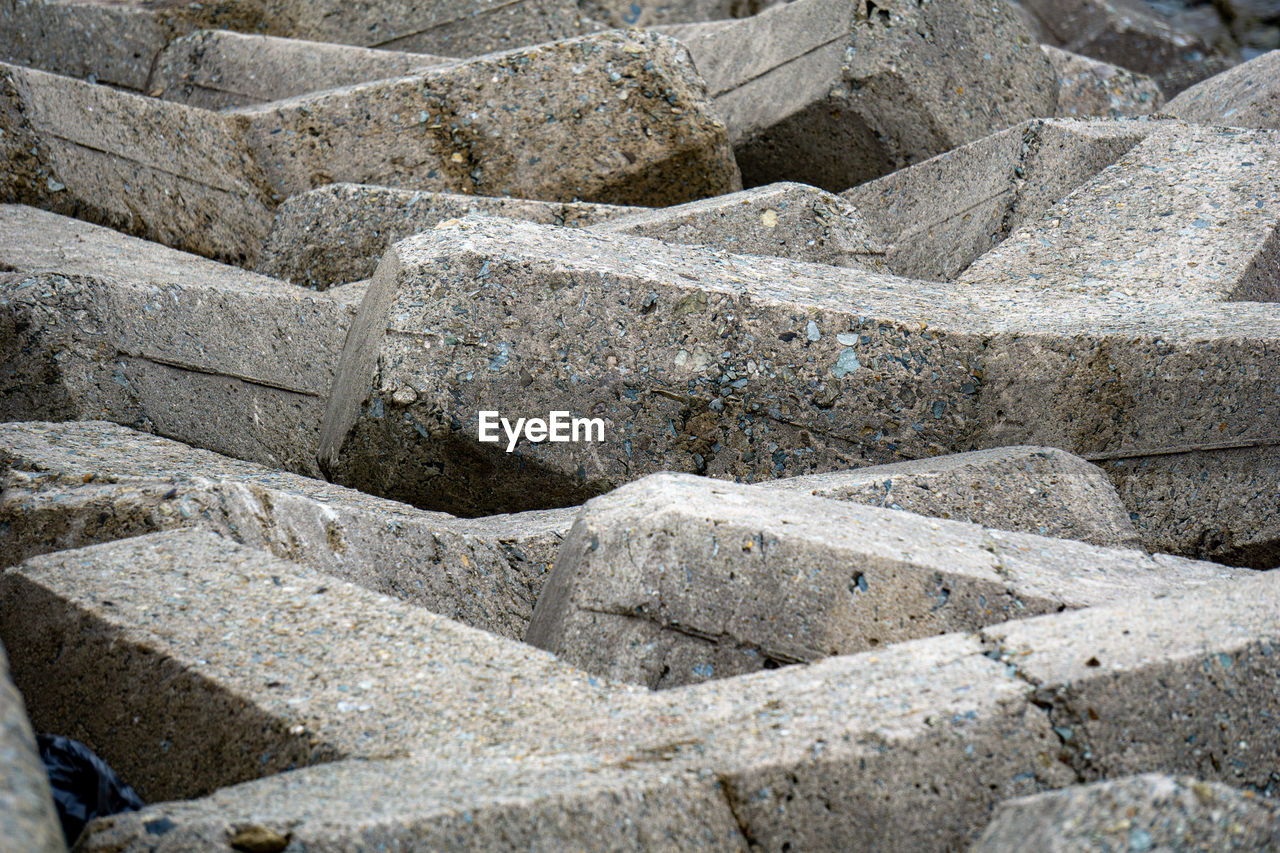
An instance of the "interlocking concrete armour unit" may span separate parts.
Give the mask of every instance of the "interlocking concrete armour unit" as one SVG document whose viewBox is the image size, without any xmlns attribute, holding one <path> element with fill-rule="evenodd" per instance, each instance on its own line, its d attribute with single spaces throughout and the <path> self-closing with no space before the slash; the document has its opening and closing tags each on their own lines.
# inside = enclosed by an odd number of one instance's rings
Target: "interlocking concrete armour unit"
<svg viewBox="0 0 1280 853">
<path fill-rule="evenodd" d="M 510 194 L 556 201 L 581 200 L 630 204 L 673 204 L 737 189 L 741 186 L 723 125 L 714 118 L 704 88 L 683 46 L 657 34 L 611 32 L 425 70 L 418 74 L 218 112 L 192 108 L 24 68 L 0 64 L 0 150 L 11 162 L 0 183 L 0 200 L 31 204 L 78 216 L 210 257 L 251 265 L 262 247 L 275 205 L 290 196 L 327 183 L 348 181 L 502 196 Z"/>
<path fill-rule="evenodd" d="M 836 192 L 1030 118 L 1054 115 L 1057 91 L 1055 72 L 1015 12 L 1008 5 L 965 0 L 947 2 L 816 0 L 794 0 L 742 20 L 663 27 L 687 44 L 727 125 L 747 187 L 782 180 L 800 181 Z"/>
<path fill-rule="evenodd" d="M 14 849 L 39 853 L 65 853 L 66 847 L 51 793 L 47 772 L 41 761 L 22 697 L 10 679 L 8 661 L 4 649 L 0 645 L 0 754 L 4 759 L 3 770 L 0 774 L 0 837 Z"/>
<path fill-rule="evenodd" d="M 1253 60 L 1221 73 L 1185 90 L 1166 106 L 1167 111 L 1191 122 L 1280 130 L 1280 51 L 1271 51 Z"/>
</svg>

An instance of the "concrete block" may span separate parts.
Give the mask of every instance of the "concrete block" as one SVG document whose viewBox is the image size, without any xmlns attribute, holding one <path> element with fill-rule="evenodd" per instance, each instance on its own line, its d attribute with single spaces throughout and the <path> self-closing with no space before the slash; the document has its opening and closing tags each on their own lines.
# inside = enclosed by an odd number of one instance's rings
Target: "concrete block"
<svg viewBox="0 0 1280 853">
<path fill-rule="evenodd" d="M 1008 447 L 843 471 L 787 478 L 760 484 L 760 488 L 771 488 L 979 524 L 993 528 L 1089 542 L 1098 545 L 1128 548 L 1140 547 L 1140 541 L 1123 503 L 1102 469 L 1055 448 Z"/>
<path fill-rule="evenodd" d="M 705 245 L 737 254 L 775 256 L 816 263 L 877 269 L 886 250 L 872 235 L 856 209 L 835 195 L 802 184 L 780 183 L 659 210 L 645 210 L 614 218 L 592 228 L 599 232 L 648 237 L 671 243 Z"/>
<path fill-rule="evenodd" d="M 1155 81 L 1145 75 L 1048 45 L 1040 46 L 1053 65 L 1058 78 L 1058 101 L 1056 115 L 1081 118 L 1093 116 L 1116 118 L 1132 118 L 1158 112 L 1164 101 L 1163 95 Z"/>
<path fill-rule="evenodd" d="M 1113 601 L 1142 599 L 1247 574 L 1222 567 L 1015 533 L 1004 534 L 971 525 L 706 479 L 664 474 L 646 478 L 586 504 L 578 516 L 536 606 L 526 640 L 596 674 L 660 689 L 876 648 L 914 638 L 977 628 L 1014 618 Z"/>
<path fill-rule="evenodd" d="M 579 202 L 543 202 L 534 200 L 406 190 L 387 187 L 337 183 L 292 196 L 277 208 L 274 222 L 255 268 L 264 274 L 323 290 L 344 283 L 370 279 L 381 256 L 396 241 L 431 229 L 442 222 L 472 214 L 484 214 L 551 224 L 583 227 L 630 212 L 635 208 Z"/>
<path fill-rule="evenodd" d="M 266 464 L 310 473 L 316 471 L 315 453 L 322 417 L 354 306 L 345 301 L 303 291 L 291 285 L 74 220 L 22 206 L 0 206 L 0 265 L 12 270 L 0 295 L 0 320 L 6 333 L 0 337 L 0 375 L 5 379 L 0 409 L 6 420 L 109 419 Z"/>
<path fill-rule="evenodd" d="M 1154 132 L 1115 163 L 970 265 L 959 281 L 1118 299 L 1277 301 L 1280 297 L 1280 234 L 1276 231 L 1280 215 L 1280 134 L 1266 131 L 1247 132 L 1177 125 Z M 1197 192 L 1186 192 L 1192 181 Z"/>
<path fill-rule="evenodd" d="M 104 422 L 0 424 L 0 469 L 5 487 L 0 502 L 0 565 L 11 565 L 34 555 L 178 528 L 200 528 L 423 607 L 466 624 L 518 639 L 526 632 L 536 599 L 574 515 L 573 511 L 546 511 L 468 520 L 425 511 L 300 476 L 232 459 Z"/>
<path fill-rule="evenodd" d="M 1125 850 L 1172 849 L 1191 851 L 1248 851 L 1280 848 L 1280 810 L 1272 800 L 1219 783 L 1206 783 L 1190 777 L 1144 774 L 1016 799 L 1001 804 L 987 829 L 971 849 L 976 853 L 1002 853 L 1034 849 L 1054 853 L 1103 849 Z"/>
<path fill-rule="evenodd" d="M 776 4 L 780 0 L 644 0 L 638 3 L 627 0 L 581 0 L 578 5 L 594 19 L 613 27 L 630 27 L 651 28 L 664 25 L 748 17 Z"/>
<path fill-rule="evenodd" d="M 492 746 L 514 736 L 529 722 L 547 719 L 550 706 L 576 698 L 584 712 L 599 707 L 593 696 L 603 690 L 549 655 L 458 624 L 407 604 L 201 531 L 171 531 L 35 558 L 0 574 L 0 633 L 10 654 L 15 681 L 26 696 L 34 725 L 84 740 L 126 778 L 146 801 L 198 797 L 230 784 L 342 758 L 391 759 L 434 750 L 437 743 L 470 736 Z M 524 684 L 508 707 L 474 700 L 506 689 L 513 679 Z"/>
<path fill-rule="evenodd" d="M 386 78 L 409 76 L 426 68 L 452 64 L 460 60 L 435 56 L 221 31 L 204 30 L 170 42 L 158 56 L 145 94 L 201 108 L 214 110 L 280 100 L 302 94 Z"/>
<path fill-rule="evenodd" d="M 739 21 L 663 27 L 687 44 L 727 125 L 746 186 L 792 179 L 837 192 L 1030 118 L 1053 114 L 1057 77 L 1014 11 L 1004 4 L 887 2 L 871 4 L 829 0 L 796 0 Z"/>
<path fill-rule="evenodd" d="M 0 776 L 0 835 L 13 849 L 38 853 L 66 853 L 66 844 L 52 797 L 47 773 L 41 761 L 22 697 L 10 679 L 7 657 L 0 646 L 0 759 L 5 770 Z"/>
<path fill-rule="evenodd" d="M 1254 59 L 1209 78 L 1185 90 L 1166 105 L 1167 111 L 1189 122 L 1280 130 L 1280 51 L 1270 51 Z"/>
<path fill-rule="evenodd" d="M 1049 207 L 1121 157 L 1152 131 L 1154 125 L 1143 122 L 1091 122 L 1035 119 L 851 189 L 840 195 L 856 207 L 876 235 L 889 246 L 884 259 L 885 267 L 896 274 L 933 280 L 953 280 L 978 258 L 1005 239 L 1018 225 L 1035 220 Z"/>
<path fill-rule="evenodd" d="M 0 200 L 50 208 L 211 257 L 251 266 L 263 244 L 274 206 L 287 197 L 327 183 L 351 181 L 488 195 L 641 204 L 673 204 L 737 189 L 741 186 L 724 127 L 711 115 L 711 104 L 685 50 L 671 39 L 653 34 L 613 32 L 479 59 L 401 77 L 215 113 L 14 66 L 0 66 L 0 148 L 12 162 L 0 185 Z"/>
<path fill-rule="evenodd" d="M 1056 46 L 1150 76 L 1167 97 L 1172 97 L 1187 87 L 1234 65 L 1238 60 L 1196 33 L 1180 31 L 1141 0 L 1021 0 L 1021 5 L 1038 18 L 1044 31 Z"/>
<path fill-rule="evenodd" d="M 1060 743 L 1059 756 L 1085 782 L 1147 772 L 1191 775 L 1272 794 L 1277 788 L 1275 748 L 1280 730 L 1280 693 L 1276 688 L 1280 626 L 1274 617 L 1280 600 L 1280 574 L 1260 571 L 1247 578 L 1163 597 L 1131 599 L 1122 604 L 1051 615 L 983 629 L 993 653 L 1035 689 L 1031 699 L 1048 714 Z"/>
</svg>

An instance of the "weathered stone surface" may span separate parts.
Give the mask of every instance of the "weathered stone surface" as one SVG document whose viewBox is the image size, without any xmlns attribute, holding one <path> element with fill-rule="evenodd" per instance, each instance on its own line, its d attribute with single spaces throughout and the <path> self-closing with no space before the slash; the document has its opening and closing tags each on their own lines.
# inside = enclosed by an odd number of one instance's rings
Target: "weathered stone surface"
<svg viewBox="0 0 1280 853">
<path fill-rule="evenodd" d="M 600 29 L 600 25 L 579 12 L 573 0 L 393 0 L 389 2 L 354 4 L 333 0 L 232 0 L 228 2 L 193 4 L 129 0 L 11 0 L 0 8 L 0 25 L 20 39 L 28 55 L 58 63 L 55 50 L 69 38 L 82 38 L 89 57 L 129 57 L 125 51 L 94 43 L 105 34 L 159 31 L 167 41 L 198 29 L 225 29 L 257 34 L 451 56 L 469 56 L 573 37 Z M 140 63 L 144 71 L 163 43 Z M 64 74 L 60 67 L 46 68 Z"/>
<path fill-rule="evenodd" d="M 1120 301 L 1139 298 L 1265 301 L 1280 301 L 1280 132 L 1251 132 L 1182 126 L 1159 130 L 1134 147 L 1114 165 L 1047 210 L 1038 221 L 1028 223 L 966 269 L 960 282 L 1109 297 Z M 1186 192 L 1193 181 L 1196 192 Z"/>
<path fill-rule="evenodd" d="M 662 474 L 643 479 L 587 503 L 576 520 L 536 606 L 526 641 L 597 674 L 658 689 L 741 674 L 773 666 L 872 649 L 918 637 L 972 629 L 1011 618 L 1113 601 L 1145 598 L 1243 575 L 1220 566 L 1013 533 L 862 506 L 686 476 Z"/>
<path fill-rule="evenodd" d="M 830 473 L 795 477 L 762 483 L 759 487 L 801 492 L 817 496 L 981 524 L 993 528 L 1089 542 L 1097 545 L 1132 548 L 1141 544 L 1128 513 L 1102 469 L 1055 448 L 1009 447 Z"/>
<path fill-rule="evenodd" d="M 647 28 L 669 24 L 710 21 L 724 19 L 749 17 L 783 0 L 642 0 L 636 3 L 629 0 L 580 0 L 579 6 L 594 19 L 615 27 L 636 27 Z"/>
<path fill-rule="evenodd" d="M 1175 514 L 1172 460 L 1184 452 L 1267 446 L 1280 410 L 1273 379 L 1279 320 L 1266 304 L 1132 300 L 999 284 L 930 284 L 850 269 L 731 255 L 647 240 L 496 220 L 466 221 L 396 244 L 366 293 L 359 321 L 365 332 L 349 341 L 322 441 L 322 462 L 336 481 L 419 505 L 470 514 L 570 505 L 656 470 L 682 470 L 750 482 L 1017 444 L 1057 447 L 1090 459 L 1142 461 L 1146 480 L 1126 493 L 1127 509 L 1175 541 L 1174 553 L 1201 556 L 1206 530 L 1241 531 L 1256 518 L 1277 518 L 1275 498 L 1267 497 L 1227 517 L 1208 513 L 1229 505 L 1234 473 L 1197 499 L 1198 511 Z M 528 417 L 555 410 L 604 419 L 606 442 L 519 442 L 514 453 L 476 439 L 481 409 Z M 1266 481 L 1249 475 L 1237 497 Z M 1271 521 L 1254 545 L 1276 539 Z"/>
<path fill-rule="evenodd" d="M 1114 65 L 1047 45 L 1041 45 L 1042 49 L 1053 65 L 1058 78 L 1057 116 L 1077 117 L 1101 116 L 1115 118 L 1132 118 L 1158 112 L 1165 99 L 1158 86 L 1149 76 L 1132 72 Z"/>
<path fill-rule="evenodd" d="M 885 267 L 896 274 L 934 280 L 952 280 L 984 253 L 1002 241 L 1020 224 L 1038 219 L 1047 208 L 1117 160 L 1152 131 L 1155 125 L 1143 122 L 1091 122 L 1060 120 L 1033 120 L 843 192 L 841 196 L 855 206 L 880 239 L 890 245 L 884 258 Z"/>
<path fill-rule="evenodd" d="M 274 223 L 256 266 L 259 272 L 321 290 L 371 277 L 380 258 L 393 242 L 431 229 L 442 222 L 471 214 L 485 214 L 542 223 L 582 227 L 631 212 L 633 208 L 577 202 L 549 202 L 437 192 L 423 192 L 377 186 L 335 183 L 291 197 L 276 210 Z"/>
<path fill-rule="evenodd" d="M 1220 783 L 1208 783 L 1185 777 L 1145 774 L 1021 798 L 1001 804 L 987 829 L 971 849 L 976 853 L 1014 853 L 1030 849 L 1054 853 L 1070 851 L 1126 851 L 1151 849 L 1189 851 L 1254 851 L 1280 849 L 1280 810 L 1273 801 Z"/>
<path fill-rule="evenodd" d="M 1274 617 L 1280 594 L 1280 572 L 1260 572 L 1240 580 L 1160 598 L 1136 598 L 1119 605 L 1062 613 L 984 629 L 993 651 L 1035 689 L 1032 699 L 1049 714 L 1061 743 L 1060 759 L 1068 762 L 1082 782 L 1152 771 L 1190 775 L 1274 794 L 1280 781 L 1276 776 L 1275 751 L 1280 705 L 1276 684 L 1280 626 Z"/>
<path fill-rule="evenodd" d="M 255 257 L 270 224 L 270 209 L 277 200 L 250 151 L 242 128 L 230 117 L 25 68 L 0 64 L 0 153 L 10 166 L 0 177 L 0 201 L 27 204 L 98 223 L 197 254 L 243 264 Z"/>
<path fill-rule="evenodd" d="M 301 94 L 385 78 L 407 76 L 429 67 L 454 64 L 459 60 L 421 54 L 388 51 L 224 31 L 199 31 L 170 43 L 158 56 L 147 90 L 147 94 L 205 109 L 219 109 L 279 100 Z"/>
<path fill-rule="evenodd" d="M 311 293 L 275 280 L 67 218 L 21 206 L 1 206 L 0 211 L 0 267 L 12 270 L 0 285 L 0 416 L 5 420 L 107 419 L 152 431 L 233 456 L 306 473 L 316 473 L 315 451 L 327 398 L 355 306 L 344 300 Z"/>
<path fill-rule="evenodd" d="M 10 679 L 7 657 L 0 646 L 0 767 L 0 835 L 12 849 L 40 853 L 65 853 L 66 845 L 51 795 L 47 773 L 41 761 L 22 697 Z"/>
<path fill-rule="evenodd" d="M 175 528 L 198 527 L 421 606 L 464 623 L 517 639 L 524 636 L 538 594 L 575 511 L 548 511 L 470 520 L 424 511 L 312 479 L 258 466 L 102 422 L 0 424 L 0 553 L 0 565 L 10 565 L 34 555 Z"/>
<path fill-rule="evenodd" d="M 1039 19 L 1045 32 L 1057 46 L 1150 76 L 1166 96 L 1171 97 L 1187 87 L 1234 65 L 1238 58 L 1226 55 L 1199 35 L 1177 30 L 1140 0 L 1021 0 L 1021 5 Z"/>
<path fill-rule="evenodd" d="M 593 231 L 655 238 L 669 243 L 706 245 L 738 254 L 776 256 L 817 263 L 874 269 L 880 265 L 885 249 L 870 233 L 857 210 L 837 196 L 802 184 L 779 183 L 669 208 L 642 211 L 615 218 L 594 227 Z"/>
<path fill-rule="evenodd" d="M 125 776 L 147 802 L 205 794 L 222 786 L 300 766 L 348 757 L 393 758 L 425 751 L 466 731 L 493 744 L 534 720 L 548 718 L 551 705 L 578 697 L 584 711 L 592 708 L 591 694 L 603 690 L 549 655 L 458 624 L 405 603 L 200 531 L 171 531 L 34 558 L 0 575 L 0 630 L 35 726 L 82 739 Z M 505 691 L 514 680 L 522 695 L 508 708 L 474 699 Z"/>
<path fill-rule="evenodd" d="M 1168 103 L 1167 111 L 1191 122 L 1239 127 L 1254 127 L 1280 130 L 1280 50 L 1269 52 L 1190 87 Z"/>
<path fill-rule="evenodd" d="M 1056 99 L 1056 80 L 1050 64 L 1009 6 L 976 2 L 916 3 L 893 0 L 875 4 L 842 0 L 795 0 L 741 21 L 677 26 L 663 28 L 687 44 L 727 124 L 746 186 L 793 179 L 837 192 L 1032 117 L 1051 115 Z"/>
<path fill-rule="evenodd" d="M 421 71 L 417 74 L 215 113 L 27 69 L 0 64 L 0 149 L 12 162 L 0 185 L 0 199 L 51 208 L 214 258 L 252 265 L 270 224 L 270 210 L 283 199 L 327 183 L 350 181 L 503 196 L 645 204 L 673 204 L 737 189 L 741 185 L 723 125 L 713 118 L 703 84 L 682 46 L 657 34 L 612 32 Z"/>
</svg>

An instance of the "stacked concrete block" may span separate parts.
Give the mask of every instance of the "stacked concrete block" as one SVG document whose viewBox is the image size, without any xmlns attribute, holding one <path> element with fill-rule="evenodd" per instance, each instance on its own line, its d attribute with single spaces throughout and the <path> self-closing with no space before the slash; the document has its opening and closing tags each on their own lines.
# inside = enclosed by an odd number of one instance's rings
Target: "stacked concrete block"
<svg viewBox="0 0 1280 853">
<path fill-rule="evenodd" d="M 1165 95 L 1171 97 L 1189 86 L 1233 66 L 1239 59 L 1197 34 L 1177 30 L 1141 0 L 1021 0 L 1021 5 L 1038 19 L 1044 32 L 1057 46 L 1150 76 Z"/>
<path fill-rule="evenodd" d="M 972 849 L 976 853 L 993 853 L 1031 849 L 1054 851 L 1172 849 L 1194 851 L 1250 851 L 1280 848 L 1280 809 L 1272 800 L 1220 783 L 1209 783 L 1186 777 L 1145 774 L 1013 800 L 1000 805 L 992 822 Z"/>
<path fill-rule="evenodd" d="M 4 483 L 0 506 L 0 565 L 10 565 L 30 556 L 178 528 L 200 528 L 404 600 L 470 625 L 515 638 L 524 636 L 539 591 L 555 559 L 561 539 L 572 523 L 572 513 L 549 511 L 469 520 L 423 511 L 311 479 L 244 462 L 103 422 L 0 424 L 0 466 Z"/>
<path fill-rule="evenodd" d="M 7 657 L 0 646 L 0 767 L 0 835 L 12 848 L 37 853 L 64 853 L 66 845 L 51 794 L 48 776 L 39 756 L 35 739 L 22 697 L 10 678 Z"/>
<path fill-rule="evenodd" d="M 851 470 L 795 477 L 762 483 L 758 486 L 981 524 L 988 527 L 1084 541 L 1103 546 L 1138 547 L 1139 539 L 1126 510 L 1102 470 L 1070 454 L 1053 448 L 1008 447 Z"/>
<path fill-rule="evenodd" d="M 1053 65 L 1058 78 L 1058 98 L 1056 112 L 1058 116 L 1075 117 L 1105 116 L 1113 118 L 1136 117 L 1158 112 L 1165 99 L 1157 84 L 1149 77 L 1122 68 L 1048 45 L 1041 45 L 1042 49 Z"/>
<path fill-rule="evenodd" d="M 1205 124 L 1263 128 L 1280 130 L 1280 51 L 1271 51 L 1187 89 L 1167 104 L 1167 111 L 1187 121 Z"/>
<path fill-rule="evenodd" d="M 875 648 L 933 634 L 972 630 L 1009 619 L 1120 600 L 1141 599 L 1243 575 L 1219 566 L 1015 534 L 907 514 L 696 478 L 655 475 L 589 502 L 578 516 L 538 601 L 526 640 L 594 673 L 659 689 Z"/>
<path fill-rule="evenodd" d="M 72 214 L 211 257 L 248 265 L 255 259 L 270 224 L 270 210 L 287 197 L 327 183 L 353 181 L 488 195 L 666 205 L 737 189 L 739 180 L 723 126 L 716 120 L 686 51 L 672 40 L 652 34 L 610 33 L 479 59 L 403 77 L 215 113 L 14 66 L 0 66 L 0 144 L 11 163 L 0 189 L 0 198 Z"/>
<path fill-rule="evenodd" d="M 687 44 L 728 127 L 746 186 L 793 179 L 836 192 L 1030 118 L 1053 114 L 1058 85 L 1052 67 L 1012 9 L 1005 4 L 884 2 L 851 3 L 840 0 L 798 0 L 772 7 L 751 18 L 663 28 Z"/>
</svg>

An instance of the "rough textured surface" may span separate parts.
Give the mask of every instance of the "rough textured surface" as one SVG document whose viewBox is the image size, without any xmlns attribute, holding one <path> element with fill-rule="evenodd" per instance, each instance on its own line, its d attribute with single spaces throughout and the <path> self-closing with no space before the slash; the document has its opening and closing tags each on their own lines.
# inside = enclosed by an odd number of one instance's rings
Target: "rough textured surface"
<svg viewBox="0 0 1280 853">
<path fill-rule="evenodd" d="M 1191 85 L 1228 68 L 1238 60 L 1196 34 L 1180 31 L 1139 0 L 1021 0 L 1021 5 L 1038 18 L 1045 33 L 1057 46 L 1153 77 L 1166 97 L 1171 97 Z"/>
<path fill-rule="evenodd" d="M 262 273 L 318 289 L 370 278 L 384 252 L 396 241 L 426 231 L 445 221 L 472 214 L 485 214 L 542 223 L 582 227 L 631 212 L 633 208 L 585 203 L 564 203 L 435 192 L 423 192 L 378 186 L 335 183 L 291 197 L 276 210 L 275 220 L 256 268 Z"/>
<path fill-rule="evenodd" d="M 65 853 L 66 846 L 51 794 L 47 773 L 40 759 L 34 736 L 22 697 L 10 679 L 8 661 L 4 649 L 0 646 L 0 768 L 0 836 L 11 849 L 39 853 Z"/>
<path fill-rule="evenodd" d="M 1144 116 L 1158 111 L 1165 99 L 1158 85 L 1151 78 L 1114 65 L 1062 50 L 1050 45 L 1041 45 L 1042 49 L 1053 65 L 1058 78 L 1057 115 L 1072 117 L 1102 116 L 1115 118 Z"/>
<path fill-rule="evenodd" d="M 537 595 L 573 518 L 571 512 L 546 511 L 468 520 L 419 510 L 312 479 L 232 459 L 102 422 L 0 424 L 0 470 L 3 474 L 0 508 L 0 565 L 16 563 L 29 556 L 175 528 L 198 527 L 412 603 L 467 624 L 517 639 L 525 634 Z"/>
<path fill-rule="evenodd" d="M 993 652 L 1036 689 L 1032 700 L 1046 711 L 1062 744 L 1060 754 L 1084 782 L 1150 771 L 1188 774 L 1274 795 L 1280 786 L 1275 767 L 1276 721 L 1280 706 L 1276 683 L 1280 628 L 1274 616 L 1280 601 L 1280 572 L 1262 572 L 1223 585 L 1161 598 L 1136 598 L 1122 604 L 1051 615 L 983 630 Z"/>
<path fill-rule="evenodd" d="M 1280 50 L 1275 50 L 1221 73 L 1187 89 L 1167 104 L 1166 111 L 1191 122 L 1280 130 Z"/>
<path fill-rule="evenodd" d="M 952 280 L 1021 224 L 1035 221 L 1051 206 L 1121 157 L 1156 127 L 1144 122 L 1092 122 L 1061 120 L 1033 120 L 846 191 L 841 196 L 855 206 L 880 239 L 889 245 L 883 263 L 895 274 L 934 280 Z"/>
<path fill-rule="evenodd" d="M 320 451 L 327 471 L 340 482 L 422 506 L 473 515 L 571 504 L 656 470 L 678 470 L 752 482 L 1014 444 L 1054 446 L 1093 460 L 1143 460 L 1149 480 L 1124 495 L 1128 510 L 1176 540 L 1175 552 L 1200 557 L 1208 528 L 1245 538 L 1258 519 L 1276 518 L 1275 499 L 1265 493 L 1266 473 L 1231 475 L 1195 499 L 1201 506 L 1188 516 L 1168 502 L 1177 453 L 1265 446 L 1280 406 L 1273 378 L 1278 319 L 1266 304 L 1183 301 L 1152 302 L 996 284 L 928 284 L 874 273 L 660 244 L 654 241 L 494 220 L 467 220 L 397 244 L 367 290 L 358 323 L 369 332 L 346 347 L 339 380 L 347 390 L 333 396 Z M 529 415 L 558 409 L 605 420 L 605 443 L 518 443 L 515 454 L 475 439 L 480 409 Z M 1224 517 L 1208 514 L 1216 497 L 1236 488 L 1264 496 Z M 1275 543 L 1274 520 L 1254 541 Z"/>
<path fill-rule="evenodd" d="M 1047 210 L 1039 221 L 1028 223 L 969 267 L 959 279 L 964 282 L 1132 299 L 1278 301 L 1280 290 L 1280 133 L 1180 126 L 1159 130 L 1142 141 L 1111 167 Z M 1195 193 L 1186 192 L 1187 182 L 1194 181 Z"/>
<path fill-rule="evenodd" d="M 683 46 L 655 34 L 612 32 L 425 70 L 417 74 L 216 113 L 0 63 L 0 151 L 15 163 L 0 179 L 0 200 L 30 204 L 85 218 L 193 252 L 246 265 L 255 260 L 270 224 L 270 210 L 285 198 L 327 183 L 350 181 L 499 196 L 659 205 L 677 203 L 738 189 L 741 183 L 724 128 L 711 114 L 711 104 Z"/>
<path fill-rule="evenodd" d="M 817 496 L 981 524 L 988 527 L 1084 541 L 1099 545 L 1131 548 L 1139 546 L 1139 538 L 1124 507 L 1103 471 L 1079 458 L 1053 448 L 1011 447 L 945 456 L 867 468 L 790 478 L 763 483 L 760 487 L 797 491 Z"/>
<path fill-rule="evenodd" d="M 434 741 L 468 731 L 493 743 L 525 727 L 532 720 L 492 702 L 470 708 L 468 699 L 525 680 L 523 704 L 540 700 L 549 707 L 583 693 L 583 710 L 592 708 L 586 678 L 547 654 L 438 617 L 426 611 L 203 532 L 175 530 L 34 558 L 0 575 L 0 631 L 36 727 L 84 740 L 136 787 L 145 801 L 205 795 L 224 785 L 343 757 L 394 758 L 429 749 Z"/>
<path fill-rule="evenodd" d="M 109 419 L 238 457 L 305 473 L 316 473 L 315 453 L 324 407 L 354 307 L 350 302 L 306 292 L 291 285 L 71 219 L 20 206 L 0 206 L 0 265 L 14 271 L 0 285 L 0 382 L 0 412 L 6 420 Z"/>
<path fill-rule="evenodd" d="M 991 824 L 971 849 L 975 853 L 1014 853 L 1030 849 L 1054 853 L 1093 851 L 1100 853 L 1154 849 L 1210 853 L 1218 851 L 1259 851 L 1280 849 L 1280 811 L 1275 802 L 1220 783 L 1206 783 L 1193 778 L 1146 774 L 1017 799 L 1000 805 Z"/>
<path fill-rule="evenodd" d="M 663 474 L 640 480 L 587 503 L 576 520 L 537 604 L 526 640 L 596 674 L 660 689 L 888 645 L 917 637 L 966 630 L 1017 617 L 1120 600 L 1142 599 L 1243 575 L 1239 570 L 1020 534 L 1004 533 L 965 524 L 698 478 Z"/>
<path fill-rule="evenodd" d="M 672 243 L 710 246 L 737 254 L 777 256 L 816 263 L 874 269 L 880 266 L 885 249 L 870 233 L 857 210 L 837 196 L 802 184 L 780 183 L 659 210 L 637 212 L 615 218 L 593 228 L 597 232 L 649 237 Z"/>
<path fill-rule="evenodd" d="M 1032 117 L 1051 115 L 1056 101 L 1056 79 L 1050 64 L 1008 5 L 977 2 L 920 3 L 891 0 L 875 4 L 842 0 L 795 0 L 741 21 L 669 27 L 665 29 L 687 44 L 728 127 L 747 187 L 782 180 L 796 180 L 836 192 Z"/>
<path fill-rule="evenodd" d="M 219 109 L 278 100 L 296 95 L 390 77 L 407 76 L 428 67 L 452 64 L 459 60 L 420 54 L 386 51 L 222 31 L 199 31 L 170 43 L 158 57 L 148 85 L 150 95 L 206 109 Z"/>
</svg>

